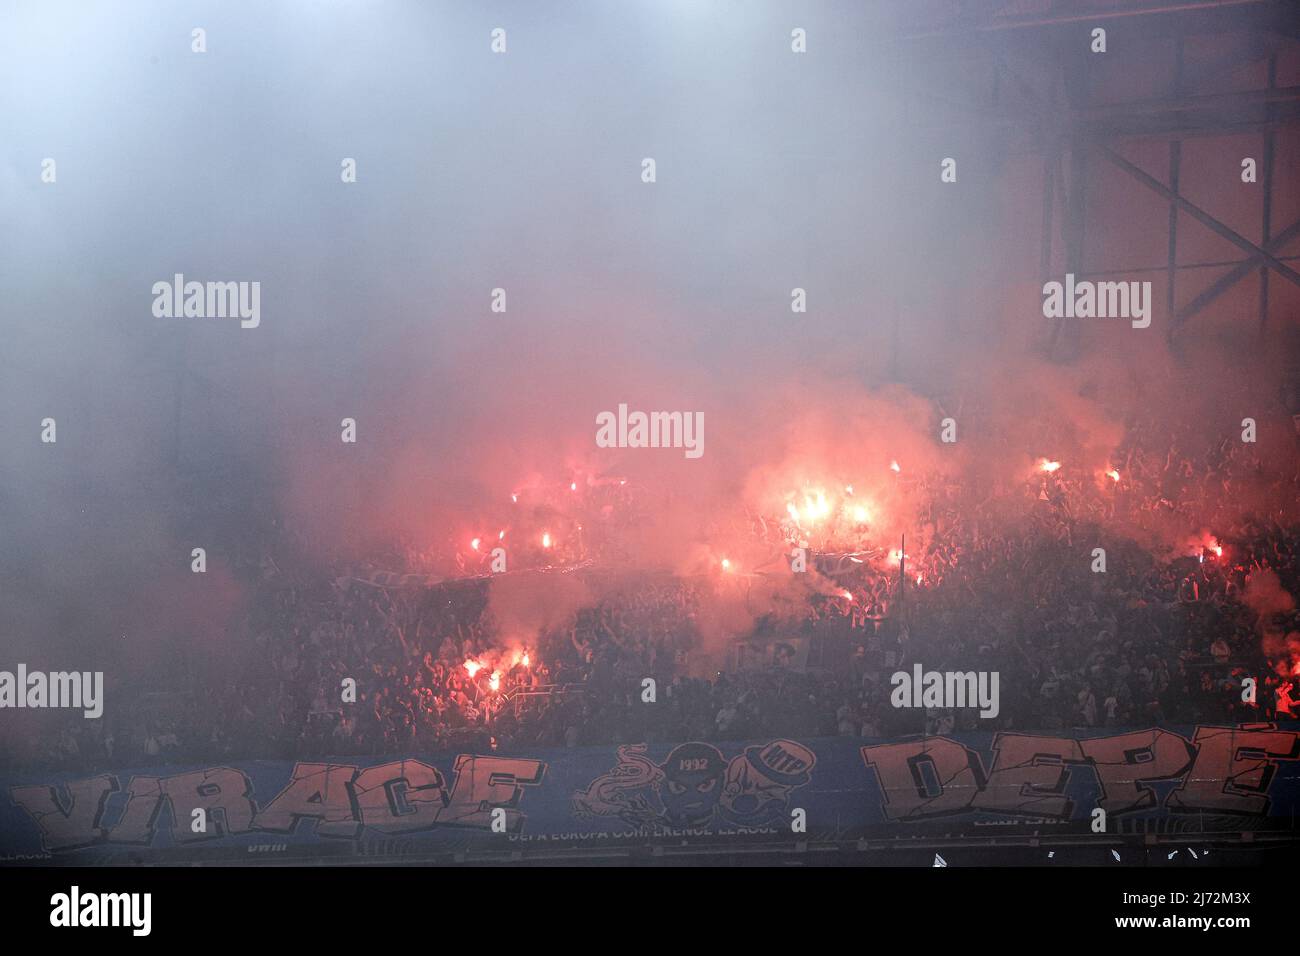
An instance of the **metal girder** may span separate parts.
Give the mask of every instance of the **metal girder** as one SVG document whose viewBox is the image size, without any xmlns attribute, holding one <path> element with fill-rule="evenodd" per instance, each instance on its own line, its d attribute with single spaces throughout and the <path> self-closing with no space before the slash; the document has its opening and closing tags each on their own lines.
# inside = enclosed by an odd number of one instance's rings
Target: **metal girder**
<svg viewBox="0 0 1300 956">
<path fill-rule="evenodd" d="M 974 17 L 965 18 L 959 25 L 960 32 L 995 32 L 1028 28 L 1057 26 L 1080 22 L 1106 21 L 1164 14 L 1184 14 L 1199 11 L 1211 11 L 1234 7 L 1266 6 L 1270 0 L 1182 0 L 1178 2 L 1160 2 L 1139 6 L 1121 7 L 1096 5 L 1090 6 L 1076 0 L 1074 8 L 1044 15 L 1012 16 L 988 16 L 982 21 Z M 902 35 L 902 40 L 952 35 L 959 32 L 958 28 L 941 27 Z"/>
<path fill-rule="evenodd" d="M 1106 146 L 1094 143 L 1096 151 L 1114 165 L 1127 172 L 1144 185 L 1156 192 L 1214 232 L 1272 268 L 1300 287 L 1300 273 L 1279 260 L 1268 250 L 1247 239 L 1200 208 L 1172 191 L 1162 183 Z"/>
<path fill-rule="evenodd" d="M 1100 120 L 1175 113 L 1199 110 L 1233 110 L 1253 106 L 1287 102 L 1300 102 L 1300 86 L 1289 86 L 1255 90 L 1156 98 L 1111 104 L 1092 106 L 1076 112 L 1076 118 L 1088 120 Z"/>
<path fill-rule="evenodd" d="M 1170 329 L 1170 335 L 1189 319 L 1262 264 L 1263 260 L 1258 257 L 1253 257 L 1240 263 L 1209 286 L 1175 314 Z M 1264 244 L 1269 253 L 1280 252 L 1292 240 L 1300 235 L 1300 219 Z"/>
<path fill-rule="evenodd" d="M 1049 111 L 1027 97 L 1023 104 L 1013 107 L 957 102 L 923 90 L 910 94 L 942 110 L 928 112 L 937 122 L 914 124 L 910 128 L 920 131 L 946 132 L 958 126 L 985 131 L 1000 130 L 1052 136 L 1084 135 L 1094 140 L 1164 140 L 1264 132 L 1300 125 L 1300 87 L 1294 87 L 1100 105 L 1077 110 Z M 1259 116 L 1228 121 L 1224 116 L 1254 109 Z M 1002 71 L 1015 82 L 1019 78 L 1009 70 Z"/>
</svg>

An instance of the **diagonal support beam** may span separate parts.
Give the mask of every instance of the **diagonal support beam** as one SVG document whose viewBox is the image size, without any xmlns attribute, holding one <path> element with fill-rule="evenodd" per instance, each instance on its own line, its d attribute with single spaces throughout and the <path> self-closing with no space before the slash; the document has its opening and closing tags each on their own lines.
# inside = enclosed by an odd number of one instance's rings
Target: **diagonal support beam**
<svg viewBox="0 0 1300 956">
<path fill-rule="evenodd" d="M 1256 256 L 1241 262 L 1205 289 L 1175 314 L 1169 331 L 1170 335 L 1196 314 L 1257 268 L 1264 264 L 1262 259 Z M 1300 235 L 1300 220 L 1297 221 L 1264 244 L 1269 253 L 1280 253 L 1293 239 Z"/>
<path fill-rule="evenodd" d="M 1103 157 L 1129 174 L 1223 238 L 1237 246 L 1260 261 L 1251 265 L 1267 265 L 1300 287 L 1300 273 L 1276 258 L 1272 253 L 1249 240 L 1173 191 L 1141 169 L 1105 146 L 1098 144 L 1095 148 Z"/>
</svg>

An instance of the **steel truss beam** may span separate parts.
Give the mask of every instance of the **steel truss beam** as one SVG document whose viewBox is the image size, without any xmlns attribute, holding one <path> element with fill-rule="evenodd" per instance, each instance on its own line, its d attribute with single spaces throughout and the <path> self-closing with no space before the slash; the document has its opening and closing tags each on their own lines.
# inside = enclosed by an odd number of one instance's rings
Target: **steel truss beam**
<svg viewBox="0 0 1300 956">
<path fill-rule="evenodd" d="M 1141 169 L 1104 145 L 1094 144 L 1094 148 L 1101 156 L 1128 173 L 1148 188 L 1156 192 L 1220 236 L 1236 245 L 1296 284 L 1300 287 L 1300 274 L 1277 258 L 1268 250 L 1247 239 L 1200 208 L 1171 190 Z"/>
</svg>

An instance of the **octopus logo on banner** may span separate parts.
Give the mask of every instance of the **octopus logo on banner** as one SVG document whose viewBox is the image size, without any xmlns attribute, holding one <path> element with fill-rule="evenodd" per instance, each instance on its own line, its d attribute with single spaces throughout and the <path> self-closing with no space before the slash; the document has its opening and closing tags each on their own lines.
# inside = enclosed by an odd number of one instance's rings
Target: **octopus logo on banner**
<svg viewBox="0 0 1300 956">
<path fill-rule="evenodd" d="M 681 744 L 672 750 L 661 765 L 648 758 L 644 744 L 619 747 L 619 764 L 572 797 L 573 810 L 580 818 L 614 817 L 636 826 L 661 825 L 677 827 L 700 827 L 718 820 L 731 825 L 753 827 L 768 825 L 786 819 L 791 794 L 809 782 L 817 756 L 805 745 L 780 738 L 763 745 L 750 746 L 728 760 L 715 745 L 698 741 Z"/>
</svg>

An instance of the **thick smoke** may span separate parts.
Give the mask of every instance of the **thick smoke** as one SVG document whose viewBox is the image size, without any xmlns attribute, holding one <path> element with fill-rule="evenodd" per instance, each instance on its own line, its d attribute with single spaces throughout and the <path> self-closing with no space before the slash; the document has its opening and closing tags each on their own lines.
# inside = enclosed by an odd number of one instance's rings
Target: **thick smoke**
<svg viewBox="0 0 1300 956">
<path fill-rule="evenodd" d="M 791 57 L 783 11 L 759 6 L 721 16 L 705 4 L 584 7 L 581 29 L 540 9 L 502 8 L 512 36 L 508 57 L 488 53 L 489 14 L 459 4 L 433 10 L 417 4 L 274 21 L 212 3 L 194 13 L 85 11 L 73 36 L 40 4 L 21 5 L 0 43 L 0 106 L 13 144 L 0 178 L 4 225 L 0 298 L 7 306 L 0 483 L 0 604 L 15 661 L 143 673 L 164 648 L 226 641 L 259 566 L 247 543 L 271 536 L 306 564 L 382 564 L 400 537 L 439 575 L 453 575 L 474 536 L 523 556 L 548 520 L 571 535 L 572 505 L 625 481 L 633 517 L 580 530 L 614 537 L 621 567 L 713 576 L 726 557 L 749 583 L 720 586 L 698 625 L 714 649 L 828 580 L 752 575 L 786 559 L 748 534 L 756 521 L 779 521 L 818 489 L 864 502 L 873 545 L 925 548 L 921 475 L 935 474 L 991 497 L 1024 482 L 1041 456 L 1093 475 L 1112 465 L 1127 426 L 1150 420 L 1157 442 L 1174 432 L 1190 451 L 1259 420 L 1259 475 L 1228 492 L 1241 511 L 1295 517 L 1295 502 L 1265 500 L 1270 478 L 1296 468 L 1284 384 L 1296 351 L 1277 323 L 1271 345 L 1229 351 L 1212 333 L 1171 354 L 1157 323 L 1145 332 L 1105 323 L 1068 331 L 1069 363 L 1047 358 L 1051 327 L 1042 317 L 1036 222 L 1023 197 L 1040 195 L 1040 159 L 1009 157 L 985 140 L 955 131 L 943 150 L 962 151 L 960 186 L 939 195 L 936 144 L 916 129 L 889 58 L 862 59 L 839 20 L 852 9 L 809 15 L 809 35 L 827 37 L 826 56 Z M 179 271 L 198 280 L 260 280 L 263 324 L 152 318 L 149 287 Z M 704 413 L 704 454 L 595 447 L 596 415 L 619 407 Z M 561 624 L 600 590 L 568 577 L 558 584 L 493 582 L 490 609 L 508 638 Z M 1202 529 L 1149 523 L 1115 530 L 1171 549 Z M 1222 316 L 1246 312 L 1256 292 L 1245 287 L 1215 308 Z M 58 186 L 44 187 L 33 172 L 51 154 L 60 161 Z M 191 55 L 187 36 L 195 21 L 207 26 L 210 53 Z M 1114 223 L 1088 234 L 1100 250 L 1126 229 Z M 59 420 L 58 445 L 37 442 L 44 416 Z M 208 575 L 188 571 L 193 547 L 208 548 Z M 357 158 L 358 183 L 339 183 L 341 158 Z M 341 419 L 357 420 L 358 444 L 340 442 Z M 957 420 L 957 444 L 938 441 L 945 417 Z M 645 156 L 659 163 L 654 185 L 639 178 Z M 807 290 L 808 311 L 791 311 L 793 289 Z M 494 288 L 506 289 L 507 311 L 490 310 Z"/>
</svg>

